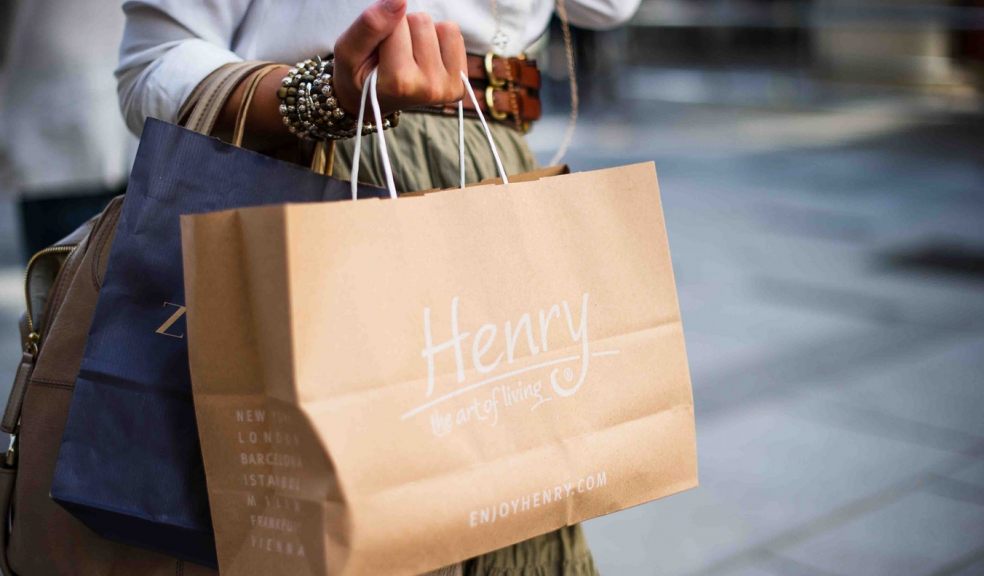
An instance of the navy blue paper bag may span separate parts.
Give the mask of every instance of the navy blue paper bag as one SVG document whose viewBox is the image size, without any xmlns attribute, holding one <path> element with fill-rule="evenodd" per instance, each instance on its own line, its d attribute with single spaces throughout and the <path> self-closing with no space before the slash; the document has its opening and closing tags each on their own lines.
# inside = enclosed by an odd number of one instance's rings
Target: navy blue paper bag
<svg viewBox="0 0 984 576">
<path fill-rule="evenodd" d="M 171 124 L 151 119 L 144 128 L 74 392 L 52 485 L 52 497 L 99 534 L 124 543 L 149 548 L 201 564 L 217 566 L 191 390 L 184 320 L 184 298 L 179 215 L 274 203 L 343 200 L 351 197 L 349 184 L 297 166 L 244 150 Z M 359 197 L 386 197 L 384 190 L 365 186 Z"/>
</svg>

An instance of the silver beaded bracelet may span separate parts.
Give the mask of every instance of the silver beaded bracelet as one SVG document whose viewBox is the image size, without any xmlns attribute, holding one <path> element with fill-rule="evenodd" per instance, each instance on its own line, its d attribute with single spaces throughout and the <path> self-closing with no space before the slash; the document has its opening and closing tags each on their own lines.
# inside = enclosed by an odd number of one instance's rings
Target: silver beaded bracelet
<svg viewBox="0 0 984 576">
<path fill-rule="evenodd" d="M 354 137 L 357 123 L 340 106 L 335 96 L 333 83 L 334 59 L 330 54 L 327 58 L 316 57 L 296 64 L 283 79 L 278 94 L 280 101 L 279 111 L 283 122 L 290 132 L 303 139 L 314 140 L 336 140 Z M 383 130 L 397 126 L 399 118 L 399 111 L 386 117 L 383 123 Z M 364 122 L 361 131 L 365 135 L 376 131 L 376 126 L 371 122 Z"/>
</svg>

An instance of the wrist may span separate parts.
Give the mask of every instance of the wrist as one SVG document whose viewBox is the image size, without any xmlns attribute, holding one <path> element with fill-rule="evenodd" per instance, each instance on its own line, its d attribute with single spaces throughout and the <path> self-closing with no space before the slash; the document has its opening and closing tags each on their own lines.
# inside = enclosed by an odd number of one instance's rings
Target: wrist
<svg viewBox="0 0 984 576">
<path fill-rule="evenodd" d="M 355 75 L 336 65 L 335 70 L 335 74 L 332 79 L 332 83 L 339 106 L 343 109 L 345 113 L 352 117 L 358 117 L 361 94 L 355 83 Z"/>
<path fill-rule="evenodd" d="M 375 131 L 376 127 L 370 121 L 357 128 L 356 114 L 352 114 L 342 106 L 336 90 L 334 60 L 331 55 L 324 59 L 317 57 L 300 62 L 288 71 L 277 92 L 280 103 L 278 110 L 284 124 L 290 132 L 299 138 L 313 140 L 333 140 L 349 138 L 355 135 L 357 129 L 361 129 L 364 134 Z M 397 124 L 397 115 L 390 115 L 384 122 L 383 130 Z M 359 103 L 356 99 L 356 112 Z"/>
</svg>

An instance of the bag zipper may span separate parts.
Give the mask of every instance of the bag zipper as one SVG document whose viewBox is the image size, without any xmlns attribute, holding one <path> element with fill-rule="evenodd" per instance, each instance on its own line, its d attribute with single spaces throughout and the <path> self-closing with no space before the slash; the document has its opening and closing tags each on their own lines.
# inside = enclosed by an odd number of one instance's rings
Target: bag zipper
<svg viewBox="0 0 984 576">
<path fill-rule="evenodd" d="M 26 267 L 24 275 L 24 291 L 26 304 L 25 309 L 25 321 L 28 333 L 24 348 L 24 357 L 17 371 L 26 370 L 25 374 L 17 374 L 15 382 L 21 378 L 27 378 L 32 371 L 39 351 L 42 338 L 39 325 L 35 325 L 35 319 L 32 307 L 30 288 L 30 274 L 37 261 L 42 257 L 53 254 L 64 254 L 69 255 L 77 248 L 78 244 L 47 247 L 37 252 L 31 257 Z M 17 458 L 17 435 L 16 431 L 10 435 L 10 443 L 4 459 L 5 466 L 9 468 L 16 466 Z M 50 297 L 46 302 L 46 306 L 50 301 Z M 57 275 L 55 281 L 57 284 Z"/>
<path fill-rule="evenodd" d="M 32 307 L 29 282 L 31 270 L 35 264 L 41 257 L 52 254 L 60 253 L 69 254 L 77 248 L 77 243 L 72 245 L 52 246 L 41 250 L 34 254 L 29 261 L 25 270 L 24 277 L 24 281 L 26 305 L 26 313 L 25 315 L 28 332 L 28 341 L 26 344 L 36 356 L 41 337 L 40 327 L 35 325 Z"/>
</svg>

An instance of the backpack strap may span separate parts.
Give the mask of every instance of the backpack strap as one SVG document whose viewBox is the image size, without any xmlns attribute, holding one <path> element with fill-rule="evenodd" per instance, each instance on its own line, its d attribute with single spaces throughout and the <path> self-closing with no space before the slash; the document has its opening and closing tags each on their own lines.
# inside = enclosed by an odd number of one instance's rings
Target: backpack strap
<svg viewBox="0 0 984 576">
<path fill-rule="evenodd" d="M 248 81 L 236 117 L 236 121 L 232 134 L 231 144 L 242 148 L 247 114 L 253 98 L 261 80 L 282 65 L 263 61 L 248 61 L 227 64 L 214 71 L 199 84 L 188 98 L 179 112 L 179 117 L 186 128 L 207 135 L 211 134 L 227 100 L 240 84 Z M 320 174 L 331 176 L 333 172 L 335 141 L 317 142 L 314 148 L 310 168 Z"/>
<path fill-rule="evenodd" d="M 11 397 L 4 415 L 4 430 L 11 434 L 10 440 L 11 445 L 6 454 L 0 458 L 0 572 L 5 575 L 15 576 L 9 565 L 6 552 L 9 540 L 10 516 L 10 508 L 17 472 L 15 447 L 16 437 L 14 428 L 7 430 L 7 420 L 11 417 L 9 413 L 13 404 L 19 419 L 19 411 L 26 386 L 18 386 L 15 377 L 15 383 L 11 391 Z M 26 323 L 23 316 L 20 322 L 22 340 L 26 341 Z M 18 374 L 22 371 L 19 365 Z"/>
<path fill-rule="evenodd" d="M 0 511 L 3 515 L 0 518 L 0 551 L 0 572 L 5 575 L 15 576 L 9 565 L 6 552 L 9 540 L 9 527 L 10 521 L 9 514 L 12 495 L 17 472 L 16 467 L 0 466 Z"/>
<path fill-rule="evenodd" d="M 190 129 L 203 134 L 210 134 L 213 129 L 226 102 L 239 84 L 248 76 L 271 63 L 263 61 L 245 61 L 231 63 L 224 65 L 213 72 L 208 76 L 196 87 L 180 109 L 178 116 L 184 126 Z"/>
</svg>

